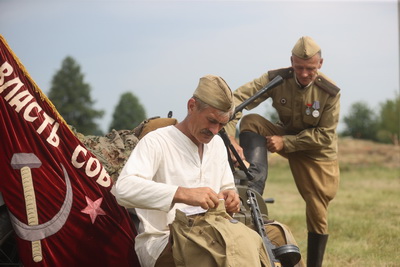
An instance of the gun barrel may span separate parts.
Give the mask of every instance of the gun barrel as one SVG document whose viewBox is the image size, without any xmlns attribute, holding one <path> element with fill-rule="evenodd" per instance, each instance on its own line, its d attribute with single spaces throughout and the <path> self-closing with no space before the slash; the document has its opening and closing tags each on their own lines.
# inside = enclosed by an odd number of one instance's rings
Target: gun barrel
<svg viewBox="0 0 400 267">
<path fill-rule="evenodd" d="M 278 267 L 282 266 L 280 261 L 276 258 L 274 252 L 272 251 L 275 247 L 271 242 L 268 237 L 266 233 L 266 231 L 264 227 L 264 222 L 259 208 L 258 201 L 257 201 L 255 193 L 250 190 L 247 190 L 248 201 L 255 226 L 256 230 L 260 235 L 261 236 L 267 253 L 269 257 L 270 261 L 272 267 Z"/>
<path fill-rule="evenodd" d="M 233 117 L 236 113 L 241 111 L 247 106 L 253 102 L 263 94 L 282 83 L 283 82 L 283 78 L 279 75 L 278 75 L 260 90 L 259 91 L 236 107 L 235 110 Z"/>
</svg>

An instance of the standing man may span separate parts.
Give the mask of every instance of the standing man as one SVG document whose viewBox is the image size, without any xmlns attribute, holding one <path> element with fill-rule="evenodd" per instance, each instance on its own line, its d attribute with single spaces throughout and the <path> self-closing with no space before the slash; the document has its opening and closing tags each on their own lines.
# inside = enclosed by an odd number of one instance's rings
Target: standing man
<svg viewBox="0 0 400 267">
<path fill-rule="evenodd" d="M 328 237 L 327 207 L 329 203 L 335 196 L 338 189 L 340 176 L 337 155 L 337 135 L 336 130 L 339 118 L 340 100 L 339 88 L 329 79 L 319 71 L 323 63 L 320 47 L 312 38 L 305 36 L 299 39 L 292 50 L 291 67 L 269 71 L 258 78 L 240 87 L 234 92 L 235 104 L 238 105 L 253 95 L 279 74 L 283 79 L 283 83 L 272 89 L 245 108 L 250 110 L 258 105 L 268 98 L 272 98 L 272 104 L 279 116 L 279 122 L 273 123 L 257 114 L 250 114 L 243 117 L 240 122 L 239 146 L 235 140 L 236 125 L 241 117 L 242 113 L 237 113 L 235 118 L 225 127 L 232 143 L 243 159 L 250 163 L 249 171 L 256 177 L 255 182 L 249 185 L 263 195 L 268 168 L 267 157 L 267 150 L 278 153 L 287 158 L 298 190 L 306 203 L 306 215 L 308 234 L 307 267 L 322 266 L 323 257 Z"/>
</svg>

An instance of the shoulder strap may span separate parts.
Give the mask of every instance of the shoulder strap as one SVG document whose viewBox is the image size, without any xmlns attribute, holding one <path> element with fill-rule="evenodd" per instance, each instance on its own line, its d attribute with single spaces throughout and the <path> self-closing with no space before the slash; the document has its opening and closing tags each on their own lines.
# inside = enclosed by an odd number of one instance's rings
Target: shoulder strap
<svg viewBox="0 0 400 267">
<path fill-rule="evenodd" d="M 275 79 L 274 78 L 279 75 L 284 79 L 292 78 L 294 74 L 292 66 L 288 68 L 284 68 L 272 70 L 268 71 L 268 74 L 269 80 Z"/>
<path fill-rule="evenodd" d="M 316 85 L 323 90 L 332 96 L 336 96 L 339 93 L 340 89 L 334 84 L 330 81 L 328 80 L 324 77 L 320 75 L 316 77 L 315 83 Z"/>
</svg>

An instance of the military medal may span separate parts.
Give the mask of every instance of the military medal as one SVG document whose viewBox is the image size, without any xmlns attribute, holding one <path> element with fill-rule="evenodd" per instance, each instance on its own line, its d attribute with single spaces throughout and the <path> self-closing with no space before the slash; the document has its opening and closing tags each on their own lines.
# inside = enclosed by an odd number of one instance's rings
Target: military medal
<svg viewBox="0 0 400 267">
<path fill-rule="evenodd" d="M 307 107 L 305 112 L 307 116 L 308 114 L 308 116 L 311 115 L 311 108 L 310 110 L 311 104 L 307 104 L 306 103 Z"/>
<path fill-rule="evenodd" d="M 319 117 L 320 114 L 318 110 L 320 107 L 319 101 L 314 101 L 313 105 L 312 106 L 314 110 L 313 109 L 312 116 L 315 118 Z"/>
</svg>

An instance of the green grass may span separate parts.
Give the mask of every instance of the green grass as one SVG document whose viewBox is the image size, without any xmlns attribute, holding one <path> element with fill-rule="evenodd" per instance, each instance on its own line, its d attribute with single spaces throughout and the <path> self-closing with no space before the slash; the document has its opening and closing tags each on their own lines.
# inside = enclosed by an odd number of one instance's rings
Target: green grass
<svg viewBox="0 0 400 267">
<path fill-rule="evenodd" d="M 324 267 L 351 266 L 376 266 L 385 267 L 400 266 L 400 170 L 396 168 L 389 168 L 376 165 L 364 166 L 341 165 L 341 180 L 338 194 L 329 206 L 329 238 L 324 260 Z M 294 182 L 287 162 L 283 160 L 269 165 L 269 174 L 264 197 L 271 197 L 275 198 L 275 204 L 268 204 L 269 217 L 288 225 L 292 230 L 304 258 L 306 258 L 307 238 L 307 233 L 305 221 L 305 204 L 298 192 Z"/>
</svg>

